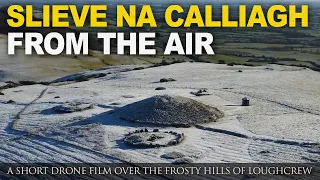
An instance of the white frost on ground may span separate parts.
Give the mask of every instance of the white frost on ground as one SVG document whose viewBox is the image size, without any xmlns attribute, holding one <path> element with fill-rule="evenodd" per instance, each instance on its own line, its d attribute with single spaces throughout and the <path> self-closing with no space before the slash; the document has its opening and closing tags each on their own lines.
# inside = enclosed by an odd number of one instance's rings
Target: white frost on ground
<svg viewBox="0 0 320 180">
<path fill-rule="evenodd" d="M 174 151 L 183 153 L 196 162 L 236 162 L 240 163 L 251 162 L 320 162 L 320 156 L 320 102 L 320 74 L 307 69 L 274 65 L 256 67 L 230 66 L 204 63 L 183 63 L 173 65 L 126 72 L 119 72 L 99 78 L 77 83 L 73 82 L 48 86 L 37 85 L 27 86 L 4 90 L 5 96 L 0 96 L 0 133 L 2 140 L 0 146 L 0 162 L 7 162 L 148 162 L 157 163 L 174 161 L 162 158 L 163 154 Z M 163 94 L 183 96 L 194 99 L 202 103 L 216 107 L 225 113 L 225 117 L 215 122 L 189 128 L 179 128 L 155 126 L 124 121 L 119 119 L 111 113 L 114 109 L 157 95 Z M 173 131 L 185 134 L 185 140 L 177 146 L 155 149 L 139 149 L 126 145 L 122 140 L 126 133 L 143 128 L 153 129 L 158 128 L 164 131 Z M 51 108 L 67 102 L 93 103 L 95 108 L 80 112 L 61 114 L 56 114 Z M 211 95 L 207 96 L 197 97 L 189 93 L 205 87 Z M 249 97 L 251 106 L 247 107 L 240 106 L 242 97 Z M 175 82 L 158 83 L 161 78 L 175 78 Z M 155 87 L 166 87 L 165 91 L 156 91 Z M 14 100 L 17 104 L 5 104 L 9 100 Z M 20 119 L 15 118 L 21 110 Z M 10 129 L 14 126 L 15 130 Z"/>
</svg>

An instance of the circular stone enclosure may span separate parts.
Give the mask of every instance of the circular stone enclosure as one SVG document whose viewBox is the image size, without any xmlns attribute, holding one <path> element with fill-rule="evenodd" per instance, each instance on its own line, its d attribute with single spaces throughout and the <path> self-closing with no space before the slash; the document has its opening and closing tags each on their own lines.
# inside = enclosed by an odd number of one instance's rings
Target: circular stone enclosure
<svg viewBox="0 0 320 180">
<path fill-rule="evenodd" d="M 143 130 L 137 130 L 134 132 L 125 135 L 124 142 L 132 146 L 146 148 L 167 147 L 176 145 L 180 143 L 184 140 L 184 133 L 180 134 L 176 132 L 169 131 L 162 132 L 157 129 L 155 129 L 152 131 L 150 131 L 146 129 L 145 130 L 141 129 Z"/>
</svg>

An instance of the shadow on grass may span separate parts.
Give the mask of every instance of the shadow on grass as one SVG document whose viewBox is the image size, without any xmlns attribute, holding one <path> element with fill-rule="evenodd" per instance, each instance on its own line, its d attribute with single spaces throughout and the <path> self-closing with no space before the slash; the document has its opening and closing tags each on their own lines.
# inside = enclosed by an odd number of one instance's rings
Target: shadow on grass
<svg viewBox="0 0 320 180">
<path fill-rule="evenodd" d="M 121 119 L 121 118 L 113 114 L 115 110 L 111 110 L 85 119 L 78 122 L 72 123 L 66 126 L 86 125 L 91 124 L 97 124 L 120 127 L 126 127 L 137 128 L 142 129 L 147 128 L 158 127 L 156 128 L 163 127 L 168 127 L 166 126 L 151 124 L 147 124 L 143 123 L 135 122 L 128 120 Z"/>
<path fill-rule="evenodd" d="M 111 110 L 85 119 L 80 121 L 69 124 L 64 127 L 79 126 L 83 126 L 93 124 L 99 124 L 108 126 L 121 127 L 125 127 L 139 129 L 143 129 L 148 128 L 146 129 L 151 129 L 153 128 L 158 129 L 162 127 L 167 127 L 165 126 L 156 125 L 150 124 L 146 124 L 135 122 L 133 122 L 126 120 L 121 119 L 113 114 L 114 110 Z M 116 140 L 116 144 L 113 148 L 118 148 L 124 150 L 145 149 L 150 149 L 150 147 L 138 147 L 130 145 L 129 145 L 123 141 L 124 135 L 123 138 Z M 127 133 L 124 130 L 123 134 Z M 112 128 L 114 127 L 110 127 L 108 128 Z"/>
<path fill-rule="evenodd" d="M 62 113 L 58 113 L 51 108 L 50 109 L 46 109 L 41 111 L 40 114 L 43 115 L 51 115 L 60 114 Z"/>
<path fill-rule="evenodd" d="M 148 147 L 144 146 L 146 147 L 138 146 L 134 146 L 130 145 L 123 141 L 125 140 L 122 139 L 118 139 L 120 140 L 116 140 L 116 144 L 118 144 L 113 148 L 118 148 L 124 150 L 130 150 L 145 149 L 153 149 L 155 148 Z"/>
<path fill-rule="evenodd" d="M 240 106 L 241 106 L 243 105 L 238 105 L 234 104 L 236 105 L 226 105 L 224 106 L 232 107 L 237 106 L 235 107 Z"/>
</svg>

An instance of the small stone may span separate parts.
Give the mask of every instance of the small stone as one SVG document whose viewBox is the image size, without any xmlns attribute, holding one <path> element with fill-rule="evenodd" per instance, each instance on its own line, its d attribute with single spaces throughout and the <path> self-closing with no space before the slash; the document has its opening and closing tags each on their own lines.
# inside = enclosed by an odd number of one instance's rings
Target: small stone
<svg viewBox="0 0 320 180">
<path fill-rule="evenodd" d="M 162 83 L 166 82 L 170 82 L 177 81 L 175 79 L 171 78 L 164 78 L 160 79 L 161 84 Z"/>
<path fill-rule="evenodd" d="M 174 146 L 172 145 L 177 145 L 179 143 L 175 140 L 170 140 L 172 141 L 169 141 L 168 145 Z"/>
<path fill-rule="evenodd" d="M 15 104 L 16 102 L 12 100 L 10 100 L 6 103 L 9 104 Z"/>
<path fill-rule="evenodd" d="M 267 150 L 265 151 L 260 151 L 260 154 L 266 154 L 271 152 Z"/>
<path fill-rule="evenodd" d="M 166 90 L 166 88 L 164 87 L 158 87 L 154 90 Z"/>
<path fill-rule="evenodd" d="M 208 89 L 201 89 L 195 92 L 190 92 L 190 94 L 197 96 L 203 96 L 210 95 L 207 90 Z"/>
<path fill-rule="evenodd" d="M 121 105 L 121 103 L 113 102 L 115 103 L 111 103 L 110 105 L 117 106 L 117 105 Z"/>
<path fill-rule="evenodd" d="M 165 78 L 163 78 L 159 80 L 161 81 L 159 82 L 167 82 L 169 81 Z"/>
</svg>

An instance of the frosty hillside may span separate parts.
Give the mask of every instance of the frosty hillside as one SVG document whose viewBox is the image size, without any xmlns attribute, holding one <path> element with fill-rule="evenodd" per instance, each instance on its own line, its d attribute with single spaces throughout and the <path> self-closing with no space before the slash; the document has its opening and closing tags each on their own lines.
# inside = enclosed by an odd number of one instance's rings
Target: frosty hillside
<svg viewBox="0 0 320 180">
<path fill-rule="evenodd" d="M 43 84 L 25 85 L 2 90 L 3 95 L 0 95 L 0 135 L 1 139 L 0 150 L 0 162 L 32 163 L 69 162 L 115 162 L 148 163 L 203 162 L 207 163 L 224 162 L 236 162 L 240 163 L 253 162 L 285 162 L 289 163 L 300 162 L 320 162 L 320 156 L 320 94 L 319 73 L 305 68 L 272 65 L 256 67 L 235 66 L 201 63 L 181 63 L 158 67 L 120 66 L 76 74 L 61 78 L 48 85 Z M 132 146 L 125 141 L 126 138 L 134 143 L 146 142 L 159 145 L 144 148 Z M 183 136 L 184 140 L 169 147 L 168 142 Z M 241 101 L 244 96 L 250 99 L 250 106 L 242 106 Z M 205 95 L 198 96 L 191 93 L 206 88 Z M 176 80 L 157 83 L 161 79 L 171 77 Z M 58 108 L 68 111 L 59 114 L 53 109 Z M 166 89 L 159 91 L 154 89 L 160 86 Z M 16 103 L 7 104 L 10 100 Z M 159 132 L 153 132 L 156 128 Z"/>
</svg>

